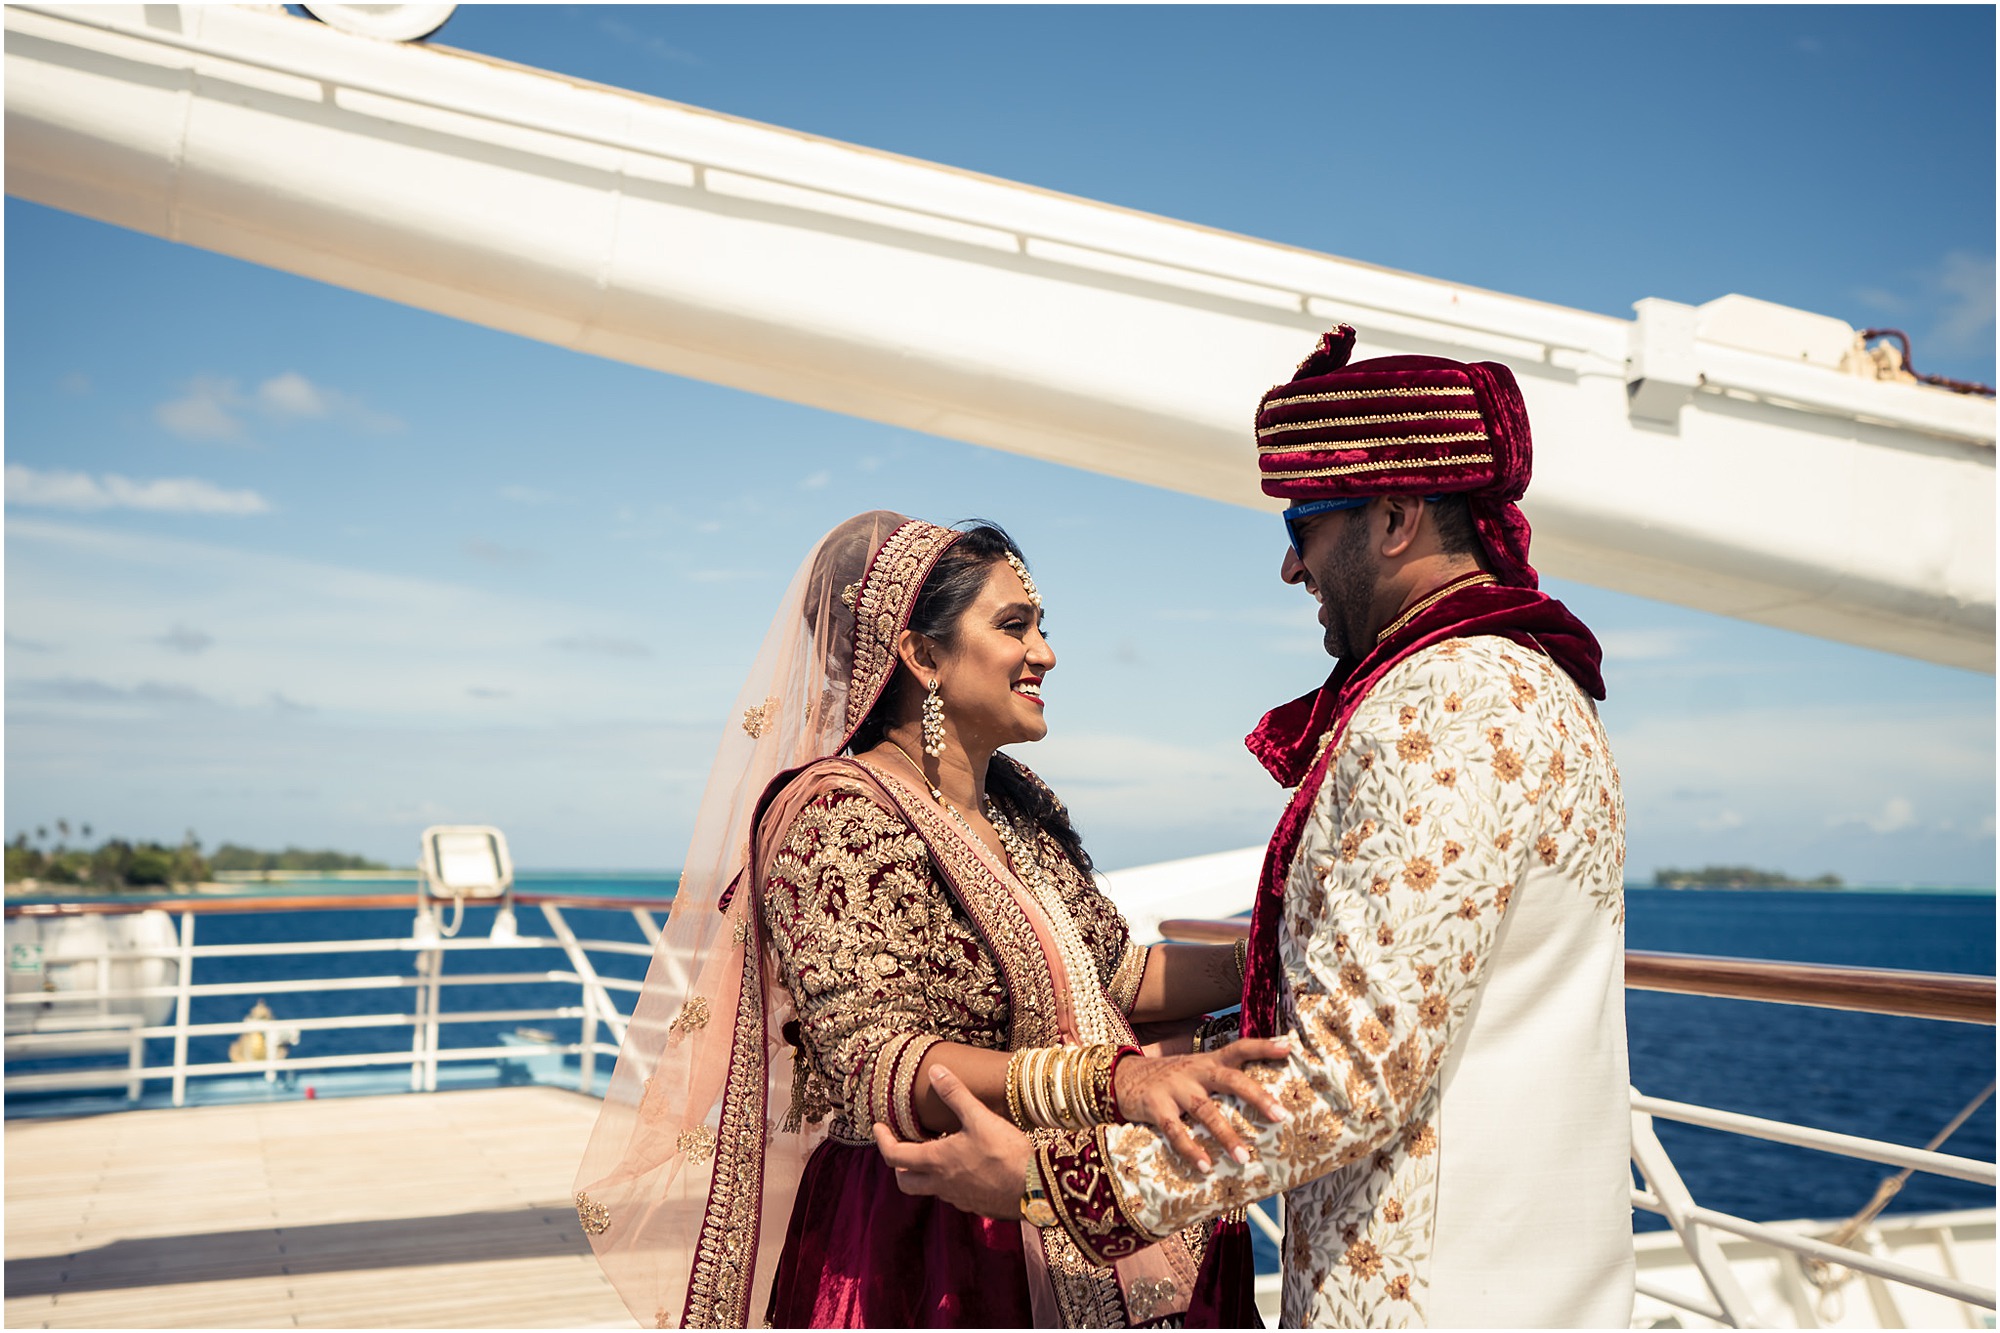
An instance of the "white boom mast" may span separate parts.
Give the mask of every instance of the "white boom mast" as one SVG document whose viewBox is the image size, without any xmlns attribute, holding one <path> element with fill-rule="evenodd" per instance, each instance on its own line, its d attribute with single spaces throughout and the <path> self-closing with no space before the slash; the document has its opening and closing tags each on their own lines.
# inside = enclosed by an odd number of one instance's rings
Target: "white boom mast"
<svg viewBox="0 0 2000 1333">
<path fill-rule="evenodd" d="M 1249 422 L 1256 398 L 1336 319 L 1362 330 L 1360 355 L 1417 352 L 1508 362 L 1521 380 L 1535 424 L 1537 476 L 1528 500 L 1537 563 L 1550 574 L 1977 671 L 1994 670 L 1994 407 L 1990 401 L 1846 372 L 1856 333 L 1840 321 L 1730 295 L 1696 308 L 1647 299 L 1624 321 L 1263 242 L 754 123 L 443 48 L 390 44 L 251 7 L 78 5 L 6 8 L 7 192 L 83 215 L 578 350 L 1234 503 L 1257 506 Z"/>
</svg>

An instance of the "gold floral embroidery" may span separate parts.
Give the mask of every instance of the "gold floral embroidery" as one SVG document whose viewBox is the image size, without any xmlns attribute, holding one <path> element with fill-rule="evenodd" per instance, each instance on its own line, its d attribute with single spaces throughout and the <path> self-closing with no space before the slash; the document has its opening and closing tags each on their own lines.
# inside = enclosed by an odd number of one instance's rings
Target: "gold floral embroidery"
<svg viewBox="0 0 2000 1333">
<path fill-rule="evenodd" d="M 1373 1277 L 1382 1270 L 1382 1261 L 1380 1253 L 1374 1244 L 1365 1239 L 1359 1239 L 1349 1246 L 1345 1256 L 1346 1265 L 1358 1276 L 1364 1278 Z"/>
<path fill-rule="evenodd" d="M 1521 759 L 1513 750 L 1504 746 L 1498 746 L 1495 751 L 1492 763 L 1493 772 L 1502 782 L 1511 782 L 1520 778 L 1525 770 Z"/>
<path fill-rule="evenodd" d="M 1159 1308 L 1178 1294 L 1178 1287 L 1173 1281 L 1166 1279 L 1141 1279 L 1133 1283 L 1126 1291 L 1126 1306 L 1134 1326 L 1150 1322 Z"/>
<path fill-rule="evenodd" d="M 689 999 L 669 1026 L 670 1034 L 683 1035 L 706 1027 L 710 1017 L 710 1007 L 706 998 L 698 995 Z"/>
<path fill-rule="evenodd" d="M 851 610 L 855 607 L 857 595 L 861 586 L 860 582 L 856 581 L 845 585 L 839 595 L 839 601 Z"/>
<path fill-rule="evenodd" d="M 1419 892 L 1427 891 L 1437 880 L 1437 869 L 1426 856 L 1413 857 L 1406 865 L 1403 874 L 1404 881 L 1411 888 Z"/>
<path fill-rule="evenodd" d="M 1418 729 L 1406 732 L 1397 742 L 1396 749 L 1399 757 L 1407 763 L 1421 763 L 1428 759 L 1433 749 L 1432 742 L 1426 734 Z"/>
<path fill-rule="evenodd" d="M 706 1162 L 713 1154 L 717 1143 L 714 1130 L 704 1125 L 682 1132 L 676 1139 L 676 1148 L 691 1161 L 697 1163 Z"/>
<path fill-rule="evenodd" d="M 776 720 L 777 699 L 773 697 L 746 710 L 743 715 L 742 725 L 745 732 L 754 739 L 761 738 L 768 729 L 771 722 Z"/>
<path fill-rule="evenodd" d="M 1436 770 L 1433 774 L 1433 779 L 1438 785 L 1450 787 L 1455 785 L 1457 777 L 1456 768 L 1446 767 Z"/>
<path fill-rule="evenodd" d="M 1434 991 L 1426 994 L 1418 1007 L 1420 1019 L 1425 1027 L 1434 1029 L 1440 1026 L 1449 1015 L 1449 1003 L 1443 994 Z"/>
<path fill-rule="evenodd" d="M 609 1227 L 611 1218 L 608 1208 L 590 1199 L 587 1193 L 579 1191 L 574 1197 L 581 1227 L 587 1234 L 596 1235 L 603 1233 Z"/>
<path fill-rule="evenodd" d="M 1545 865 L 1553 865 L 1557 859 L 1559 849 L 1556 841 L 1553 836 L 1545 835 L 1537 840 L 1536 851 Z"/>
</svg>

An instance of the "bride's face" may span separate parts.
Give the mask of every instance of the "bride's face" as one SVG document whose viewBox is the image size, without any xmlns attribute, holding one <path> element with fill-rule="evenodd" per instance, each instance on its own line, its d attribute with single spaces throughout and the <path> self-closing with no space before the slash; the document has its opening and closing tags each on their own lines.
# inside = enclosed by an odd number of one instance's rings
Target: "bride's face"
<svg viewBox="0 0 2000 1333">
<path fill-rule="evenodd" d="M 1041 631 L 1041 611 L 1031 603 L 1019 578 L 1006 562 L 994 562 L 979 596 L 961 617 L 949 648 L 938 654 L 938 679 L 949 725 L 967 747 L 991 748 L 1043 738 L 1048 730 L 1041 693 L 1043 678 L 1056 666 L 1056 655 Z"/>
</svg>

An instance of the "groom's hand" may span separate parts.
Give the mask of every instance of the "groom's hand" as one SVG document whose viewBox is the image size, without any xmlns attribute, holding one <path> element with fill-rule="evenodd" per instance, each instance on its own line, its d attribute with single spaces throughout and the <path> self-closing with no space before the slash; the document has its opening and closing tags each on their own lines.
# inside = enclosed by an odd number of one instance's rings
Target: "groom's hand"
<svg viewBox="0 0 2000 1333">
<path fill-rule="evenodd" d="M 880 1154 L 895 1170 L 898 1187 L 906 1194 L 934 1196 L 963 1210 L 994 1218 L 1017 1221 L 1027 1167 L 1033 1153 L 1032 1145 L 1019 1129 L 984 1106 L 949 1069 L 936 1065 L 930 1075 L 935 1092 L 960 1121 L 961 1131 L 924 1143 L 900 1143 L 885 1125 L 875 1124 L 874 1133 Z"/>
</svg>

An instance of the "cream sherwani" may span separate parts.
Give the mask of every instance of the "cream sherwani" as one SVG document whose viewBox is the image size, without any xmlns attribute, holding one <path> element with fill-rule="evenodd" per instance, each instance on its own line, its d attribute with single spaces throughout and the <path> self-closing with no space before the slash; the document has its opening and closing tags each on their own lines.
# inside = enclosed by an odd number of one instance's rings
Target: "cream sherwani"
<svg viewBox="0 0 2000 1333">
<path fill-rule="evenodd" d="M 1119 1214 L 1137 1229 L 1158 1236 L 1246 1201 L 1285 1191 L 1284 1320 L 1288 1326 L 1627 1326 L 1633 1291 L 1623 959 L 1623 811 L 1618 775 L 1591 700 L 1549 659 L 1498 637 L 1446 640 L 1396 665 L 1360 705 L 1341 740 L 1288 874 L 1280 935 L 1281 1021 L 1298 1039 L 1294 1057 L 1266 1073 L 1291 1119 L 1269 1127 L 1231 1112 L 1254 1138 L 1248 1167 L 1217 1155 L 1214 1175 L 1192 1174 L 1148 1127 L 1115 1126 L 1102 1139 Z"/>
</svg>

